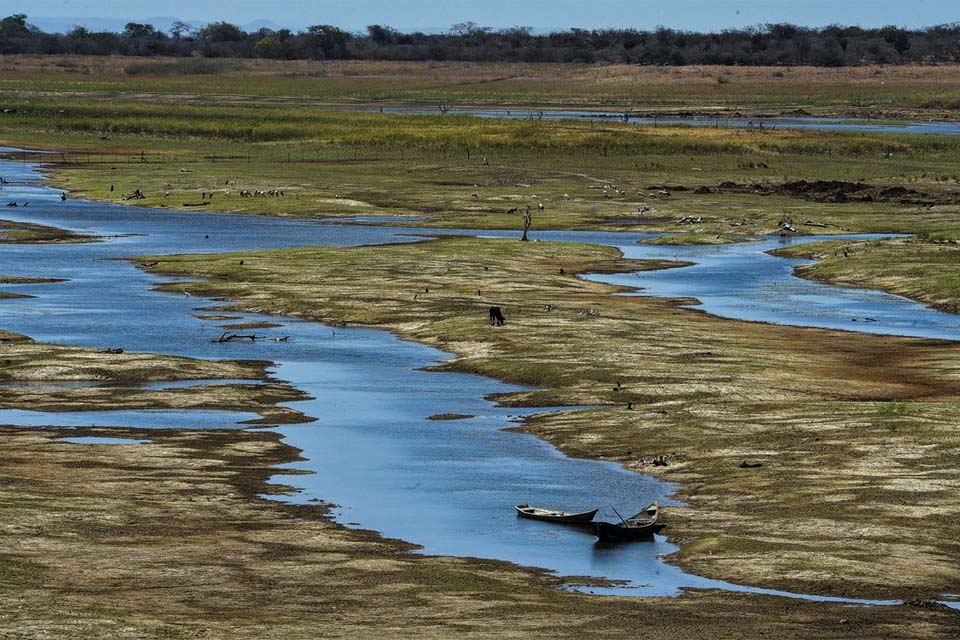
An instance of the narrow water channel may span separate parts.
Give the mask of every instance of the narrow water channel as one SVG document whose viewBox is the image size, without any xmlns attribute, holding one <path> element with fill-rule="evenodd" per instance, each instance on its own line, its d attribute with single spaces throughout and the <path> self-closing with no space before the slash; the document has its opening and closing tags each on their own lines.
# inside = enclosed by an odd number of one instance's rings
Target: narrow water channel
<svg viewBox="0 0 960 640">
<path fill-rule="evenodd" d="M 216 322 L 197 318 L 212 301 L 152 291 L 162 280 L 114 258 L 136 255 L 230 251 L 316 245 L 346 246 L 411 241 L 425 230 L 326 224 L 322 221 L 139 209 L 79 201 L 59 202 L 58 192 L 42 186 L 35 166 L 3 163 L 0 172 L 8 180 L 0 199 L 29 201 L 31 206 L 8 209 L 2 217 L 49 225 L 110 238 L 98 243 L 53 245 L 6 245 L 0 248 L 1 274 L 66 278 L 66 283 L 3 286 L 36 297 L 5 300 L 0 305 L 0 327 L 46 342 L 212 358 L 262 359 L 276 362 L 274 374 L 316 399 L 290 405 L 315 418 L 313 423 L 278 427 L 286 442 L 303 450 L 304 461 L 291 466 L 312 472 L 279 479 L 301 491 L 286 500 L 305 502 L 316 499 L 336 503 L 335 517 L 347 526 L 371 529 L 421 545 L 424 553 L 495 558 L 552 570 L 566 576 L 590 576 L 618 581 L 610 587 L 584 587 L 591 592 L 670 596 L 692 586 L 828 600 L 712 581 L 685 573 L 662 559 L 677 549 L 660 535 L 653 543 L 600 547 L 588 534 L 515 518 L 512 506 L 520 502 L 576 508 L 601 507 L 603 517 L 614 519 L 612 508 L 632 513 L 656 498 L 668 502 L 673 486 L 603 461 L 570 459 L 534 436 L 505 431 L 503 427 L 532 411 L 501 408 L 484 398 L 516 388 L 481 377 L 419 370 L 449 356 L 435 349 L 399 340 L 384 331 L 332 328 L 320 324 L 254 314 L 230 322 L 269 320 L 282 326 L 258 331 L 270 336 L 292 336 L 292 341 L 215 344 L 209 340 L 222 331 Z M 809 283 L 810 316 L 778 317 L 775 304 L 794 283 L 790 263 L 764 254 L 770 242 L 703 248 L 637 246 L 648 234 L 545 232 L 536 235 L 543 239 L 600 243 L 621 247 L 631 256 L 675 257 L 700 263 L 698 267 L 657 272 L 663 281 L 644 281 L 649 275 L 622 276 L 654 295 L 697 295 L 709 310 L 726 311 L 708 295 L 722 283 L 723 298 L 748 300 L 747 306 L 730 305 L 732 317 L 814 325 L 825 311 L 858 299 L 862 291 Z M 249 414 L 199 411 L 46 413 L 0 410 L 0 423 L 18 425 L 243 428 Z M 870 314 L 886 319 L 870 327 L 897 334 L 901 319 L 912 316 L 914 334 L 960 335 L 958 319 L 892 295 L 874 294 Z M 429 421 L 428 417 L 442 412 L 474 416 L 458 421 Z M 700 278 L 684 275 L 702 267 Z"/>
<path fill-rule="evenodd" d="M 646 114 L 637 115 L 628 107 L 618 111 L 589 109 L 544 109 L 524 108 L 514 109 L 478 107 L 452 107 L 442 113 L 437 106 L 409 105 L 353 106 L 351 110 L 392 114 L 421 115 L 472 116 L 497 119 L 550 120 L 574 119 L 604 121 L 617 120 L 636 125 L 675 125 L 718 128 L 752 128 L 759 131 L 761 122 L 764 130 L 789 129 L 916 134 L 930 134 L 953 135 L 960 134 L 960 122 L 940 121 L 881 121 L 849 118 L 806 116 L 745 117 L 733 115 L 729 112 L 719 112 L 715 115 L 682 116 L 678 115 L 666 115 L 654 117 Z M 341 110 L 348 107 L 337 105 L 336 109 Z"/>
</svg>

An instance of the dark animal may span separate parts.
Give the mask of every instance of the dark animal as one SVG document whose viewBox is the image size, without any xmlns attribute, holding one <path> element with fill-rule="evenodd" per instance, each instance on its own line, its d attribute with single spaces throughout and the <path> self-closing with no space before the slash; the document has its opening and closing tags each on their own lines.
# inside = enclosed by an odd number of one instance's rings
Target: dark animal
<svg viewBox="0 0 960 640">
<path fill-rule="evenodd" d="M 496 326 L 503 326 L 505 323 L 505 318 L 500 307 L 496 306 L 492 306 L 489 310 L 489 316 L 490 324 Z"/>
</svg>

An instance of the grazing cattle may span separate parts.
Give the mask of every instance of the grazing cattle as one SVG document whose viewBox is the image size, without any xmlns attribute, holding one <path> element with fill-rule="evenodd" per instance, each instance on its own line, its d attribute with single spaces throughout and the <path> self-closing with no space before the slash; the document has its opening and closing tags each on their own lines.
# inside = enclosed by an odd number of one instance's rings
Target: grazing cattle
<svg viewBox="0 0 960 640">
<path fill-rule="evenodd" d="M 509 215 L 518 213 L 518 208 L 516 207 L 512 207 L 508 209 L 506 213 Z"/>
<path fill-rule="evenodd" d="M 489 309 L 489 320 L 491 325 L 496 326 L 503 326 L 505 323 L 505 318 L 500 307 L 496 306 L 491 306 Z"/>
</svg>

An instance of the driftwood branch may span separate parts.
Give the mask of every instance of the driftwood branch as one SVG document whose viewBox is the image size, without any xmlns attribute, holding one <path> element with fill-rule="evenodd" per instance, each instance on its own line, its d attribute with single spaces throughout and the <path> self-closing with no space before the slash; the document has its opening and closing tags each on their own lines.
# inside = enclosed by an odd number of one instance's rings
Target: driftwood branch
<svg viewBox="0 0 960 640">
<path fill-rule="evenodd" d="M 260 336 L 253 334 L 237 334 L 225 332 L 218 338 L 211 341 L 217 343 L 225 343 L 246 340 L 253 342 L 260 339 L 263 339 L 267 336 Z"/>
</svg>

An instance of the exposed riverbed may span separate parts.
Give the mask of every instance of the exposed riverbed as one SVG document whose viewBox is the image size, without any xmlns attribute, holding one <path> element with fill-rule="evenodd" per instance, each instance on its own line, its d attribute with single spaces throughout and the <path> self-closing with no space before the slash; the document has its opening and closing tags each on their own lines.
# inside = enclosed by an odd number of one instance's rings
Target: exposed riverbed
<svg viewBox="0 0 960 640">
<path fill-rule="evenodd" d="M 54 226 L 105 237 L 104 242 L 69 245 L 9 245 L 0 256 L 0 273 L 65 279 L 63 283 L 4 285 L 4 289 L 37 297 L 6 300 L 0 307 L 0 327 L 47 342 L 213 358 L 264 359 L 276 362 L 275 374 L 316 399 L 290 404 L 317 422 L 278 428 L 288 443 L 303 450 L 304 461 L 293 466 L 313 473 L 282 478 L 300 490 L 290 501 L 324 500 L 340 505 L 334 512 L 343 524 L 371 529 L 422 545 L 426 553 L 496 558 L 551 569 L 568 576 L 588 576 L 623 581 L 616 587 L 588 590 L 645 595 L 673 595 L 686 586 L 775 593 L 700 579 L 662 561 L 675 548 L 660 536 L 654 543 L 602 548 L 588 534 L 517 519 L 511 505 L 522 502 L 572 508 L 601 507 L 605 519 L 615 519 L 610 507 L 633 512 L 655 498 L 666 499 L 672 486 L 606 462 L 570 459 L 535 437 L 501 430 L 512 419 L 532 412 L 495 406 L 484 397 L 516 388 L 477 376 L 420 371 L 448 355 L 425 346 L 403 342 L 382 331 L 337 328 L 282 318 L 243 313 L 228 323 L 268 322 L 280 325 L 256 330 L 268 338 L 291 337 L 288 342 L 213 343 L 222 322 L 197 317 L 212 301 L 152 291 L 162 280 L 115 258 L 134 255 L 232 251 L 317 245 L 345 246 L 412 241 L 428 230 L 328 224 L 313 220 L 149 210 L 77 201 L 60 202 L 57 192 L 42 186 L 35 166 L 4 163 L 0 172 L 9 181 L 4 196 L 32 204 L 5 212 L 10 219 Z M 763 253 L 781 240 L 708 247 L 659 247 L 635 244 L 652 234 L 542 232 L 536 238 L 620 246 L 629 257 L 665 257 L 696 262 L 697 267 L 602 278 L 648 288 L 651 295 L 697 296 L 706 311 L 743 319 L 945 338 L 960 336 L 960 318 L 891 295 L 801 281 L 790 275 L 794 263 Z M 244 428 L 250 414 L 187 411 L 44 414 L 3 410 L 0 422 L 28 425 Z M 447 413 L 475 416 L 464 420 L 429 421 L 428 416 Z"/>
</svg>

